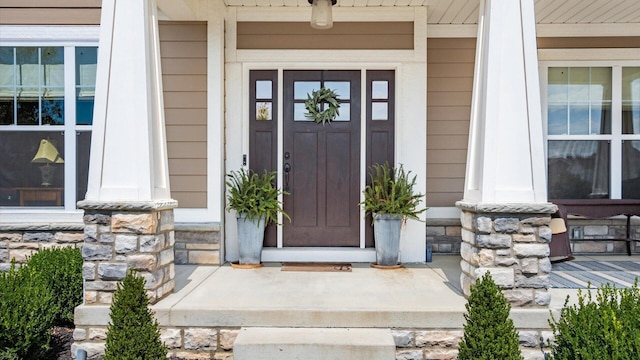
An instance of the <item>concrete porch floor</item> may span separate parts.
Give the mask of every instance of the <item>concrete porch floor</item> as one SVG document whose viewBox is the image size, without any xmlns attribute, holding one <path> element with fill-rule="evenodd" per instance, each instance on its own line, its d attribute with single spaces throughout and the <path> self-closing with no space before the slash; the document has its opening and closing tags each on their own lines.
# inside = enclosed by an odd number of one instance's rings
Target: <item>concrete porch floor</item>
<svg viewBox="0 0 640 360">
<path fill-rule="evenodd" d="M 152 306 L 160 325 L 174 327 L 264 327 L 423 328 L 462 328 L 465 300 L 460 287 L 460 256 L 435 255 L 432 263 L 410 264 L 399 270 L 383 270 L 371 268 L 368 263 L 353 263 L 353 272 L 299 272 L 281 271 L 281 263 L 266 263 L 264 267 L 256 269 L 235 269 L 229 266 L 176 266 L 176 287 L 174 293 Z M 512 317 L 517 328 L 548 328 L 549 309 L 512 308 Z M 109 306 L 80 306 L 76 311 L 76 324 L 90 325 L 106 325 L 109 320 Z M 575 300 L 577 289 L 551 289 L 552 299 L 550 309 L 558 314 L 568 294 Z M 625 256 L 617 259 L 638 259 Z M 592 257 L 599 260 L 605 257 Z"/>
</svg>

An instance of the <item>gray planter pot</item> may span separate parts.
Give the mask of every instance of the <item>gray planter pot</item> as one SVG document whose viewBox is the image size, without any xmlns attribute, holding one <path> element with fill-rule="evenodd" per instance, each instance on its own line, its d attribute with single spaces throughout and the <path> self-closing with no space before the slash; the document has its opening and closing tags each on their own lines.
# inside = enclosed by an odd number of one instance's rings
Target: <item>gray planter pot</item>
<svg viewBox="0 0 640 360">
<path fill-rule="evenodd" d="M 375 218 L 374 223 L 374 235 L 377 265 L 386 266 L 391 266 L 399 264 L 399 246 L 401 233 L 402 219 L 402 215 L 378 214 Z"/>
<path fill-rule="evenodd" d="M 239 248 L 239 264 L 261 264 L 261 253 L 263 245 L 265 226 L 265 217 L 252 221 L 247 220 L 245 214 L 237 214 L 237 224 Z"/>
</svg>

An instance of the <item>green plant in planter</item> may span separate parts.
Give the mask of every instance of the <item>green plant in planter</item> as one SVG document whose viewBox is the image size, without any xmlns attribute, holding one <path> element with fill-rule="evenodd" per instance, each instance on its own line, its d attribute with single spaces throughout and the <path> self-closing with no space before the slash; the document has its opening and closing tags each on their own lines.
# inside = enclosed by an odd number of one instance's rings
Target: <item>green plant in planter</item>
<svg viewBox="0 0 640 360">
<path fill-rule="evenodd" d="M 264 215 L 266 225 L 272 221 L 277 223 L 277 219 L 278 213 L 282 213 L 284 217 L 290 220 L 289 216 L 283 211 L 281 202 L 278 199 L 279 194 L 288 194 L 274 187 L 276 171 L 265 171 L 261 176 L 250 170 L 242 169 L 238 171 L 231 171 L 227 176 L 227 180 L 226 184 L 229 190 L 227 210 L 234 210 L 239 214 L 245 214 L 248 221 L 256 221 Z"/>
<path fill-rule="evenodd" d="M 383 164 L 376 164 L 370 167 L 369 173 L 371 180 L 371 184 L 366 186 L 364 191 L 364 200 L 359 204 L 364 206 L 365 211 L 372 214 L 374 218 L 380 214 L 401 215 L 404 222 L 408 218 L 418 219 L 418 215 L 428 209 L 426 208 L 419 209 L 419 204 L 423 195 L 414 192 L 414 188 L 416 181 L 416 176 L 410 177 L 410 171 L 405 171 L 402 165 L 397 168 L 390 167 L 388 163 Z"/>
</svg>

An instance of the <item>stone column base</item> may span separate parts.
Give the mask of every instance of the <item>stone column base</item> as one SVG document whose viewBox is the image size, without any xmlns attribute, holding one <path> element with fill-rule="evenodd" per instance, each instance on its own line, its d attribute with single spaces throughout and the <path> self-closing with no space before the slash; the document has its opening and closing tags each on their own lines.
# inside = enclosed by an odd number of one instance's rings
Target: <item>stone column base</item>
<svg viewBox="0 0 640 360">
<path fill-rule="evenodd" d="M 461 201 L 455 204 L 461 211 L 462 236 L 461 253 L 461 283 L 465 297 L 470 296 L 470 286 L 487 272 L 491 273 L 493 279 L 503 290 L 504 295 L 513 306 L 524 307 L 548 307 L 551 299 L 549 292 L 551 265 L 549 258 L 549 245 L 552 235 L 549 225 L 551 219 L 550 215 L 556 211 L 557 206 L 547 203 L 521 204 L 495 204 L 473 203 Z"/>
<path fill-rule="evenodd" d="M 146 289 L 152 305 L 173 291 L 175 274 L 174 263 L 174 245 L 175 241 L 173 209 L 177 206 L 177 202 L 173 200 L 158 202 L 103 202 L 81 201 L 77 205 L 85 210 L 84 221 L 84 245 L 82 251 L 84 262 L 83 267 L 84 289 L 84 303 L 88 305 L 100 305 L 111 304 L 112 296 L 117 287 L 117 282 L 123 280 L 128 270 L 133 269 L 146 280 Z"/>
</svg>

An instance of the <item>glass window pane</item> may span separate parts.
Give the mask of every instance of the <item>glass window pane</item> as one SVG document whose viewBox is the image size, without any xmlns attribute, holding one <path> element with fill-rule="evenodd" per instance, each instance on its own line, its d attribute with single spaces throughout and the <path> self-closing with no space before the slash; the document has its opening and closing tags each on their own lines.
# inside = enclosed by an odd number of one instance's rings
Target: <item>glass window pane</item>
<svg viewBox="0 0 640 360">
<path fill-rule="evenodd" d="M 14 47 L 0 47 L 0 87 L 4 88 L 5 87 L 13 88 L 15 84 L 14 71 Z"/>
<path fill-rule="evenodd" d="M 40 85 L 39 79 L 38 58 L 38 48 L 26 47 L 16 47 L 17 81 L 17 86 L 36 86 Z"/>
<path fill-rule="evenodd" d="M 388 120 L 388 103 L 384 102 L 376 102 L 372 103 L 372 120 Z"/>
<path fill-rule="evenodd" d="M 40 85 L 50 87 L 64 87 L 64 52 L 62 47 L 44 47 L 41 52 L 41 64 L 43 80 Z"/>
<path fill-rule="evenodd" d="M 34 132 L 2 131 L 0 135 L 0 150 L 3 154 L 3 161 L 0 161 L 0 206 L 64 206 L 64 193 L 63 189 L 64 181 L 64 138 L 60 131 L 50 132 L 42 131 Z"/>
<path fill-rule="evenodd" d="M 313 121 L 313 120 L 306 117 L 305 114 L 307 112 L 304 103 L 294 103 L 294 121 Z"/>
<path fill-rule="evenodd" d="M 570 105 L 569 107 L 570 129 L 569 133 L 573 135 L 582 134 L 589 134 L 589 106 L 585 104 L 578 105 Z"/>
<path fill-rule="evenodd" d="M 39 125 L 39 96 L 37 88 L 19 88 L 17 96 L 17 125 Z"/>
<path fill-rule="evenodd" d="M 90 125 L 92 124 L 94 105 L 94 96 L 93 92 L 89 93 L 86 89 L 76 89 L 76 124 L 81 125 Z"/>
<path fill-rule="evenodd" d="M 257 99 L 272 99 L 272 81 L 270 80 L 260 80 L 256 81 L 256 94 L 255 94 Z"/>
<path fill-rule="evenodd" d="M 272 103 L 270 102 L 257 102 L 256 105 L 256 120 L 272 120 Z"/>
<path fill-rule="evenodd" d="M 640 67 L 626 67 L 622 69 L 622 125 L 624 134 L 640 134 Z"/>
<path fill-rule="evenodd" d="M 622 119 L 623 123 L 622 126 L 622 130 L 623 134 L 640 134 L 640 101 L 632 102 L 623 102 L 622 109 Z"/>
<path fill-rule="evenodd" d="M 387 99 L 389 98 L 388 89 L 388 81 L 372 81 L 372 99 Z"/>
<path fill-rule="evenodd" d="M 611 134 L 611 108 L 610 103 L 592 103 L 591 106 L 591 134 Z"/>
<path fill-rule="evenodd" d="M 333 90 L 338 96 L 339 100 L 350 100 L 350 82 L 346 81 L 327 81 L 324 83 L 324 87 Z"/>
<path fill-rule="evenodd" d="M 562 135 L 568 133 L 568 107 L 565 105 L 548 105 L 548 134 L 553 135 Z"/>
<path fill-rule="evenodd" d="M 624 67 L 622 70 L 622 99 L 628 101 L 640 101 L 640 67 Z"/>
<path fill-rule="evenodd" d="M 334 120 L 335 121 L 350 121 L 350 103 L 340 103 L 340 105 L 339 110 L 338 108 L 339 113 Z"/>
<path fill-rule="evenodd" d="M 320 89 L 320 81 L 294 81 L 294 100 L 306 100 L 311 93 L 316 90 Z"/>
<path fill-rule="evenodd" d="M 622 149 L 622 197 L 626 199 L 640 199 L 640 140 L 635 140 L 633 141 L 624 141 Z"/>
<path fill-rule="evenodd" d="M 81 125 L 92 125 L 93 116 L 97 62 L 97 47 L 78 47 L 75 49 L 76 65 L 76 124 Z"/>
<path fill-rule="evenodd" d="M 569 74 L 568 68 L 564 67 L 558 68 L 548 68 L 548 103 L 566 103 L 568 98 L 568 72 Z"/>
<path fill-rule="evenodd" d="M 610 150 L 608 141 L 582 141 L 565 140 L 561 141 L 548 141 L 548 195 L 550 199 L 577 199 L 600 198 L 609 198 L 610 158 L 609 154 Z"/>
<path fill-rule="evenodd" d="M 91 131 L 81 131 L 77 132 L 76 141 L 77 139 L 76 149 L 76 199 L 79 201 L 85 199 L 88 181 L 88 173 L 90 153 Z"/>
<path fill-rule="evenodd" d="M 50 97 L 46 96 L 42 98 L 42 125 L 64 125 L 64 99 L 62 96 L 58 97 Z"/>
<path fill-rule="evenodd" d="M 590 73 L 589 68 L 570 68 L 569 71 L 569 90 L 568 88 L 569 100 L 570 102 L 574 102 L 581 101 L 586 102 L 589 100 L 590 92 Z"/>
<path fill-rule="evenodd" d="M 590 68 L 591 74 L 590 97 L 591 101 L 611 100 L 612 76 L 612 69 L 609 67 L 602 68 Z"/>
<path fill-rule="evenodd" d="M 0 125 L 12 125 L 14 118 L 14 102 L 13 97 L 8 97 L 0 96 Z"/>
<path fill-rule="evenodd" d="M 76 67 L 76 86 L 84 88 L 95 88 L 95 84 L 97 65 L 97 47 L 78 47 L 75 49 Z"/>
<path fill-rule="evenodd" d="M 10 125 L 14 123 L 14 104 L 15 82 L 14 71 L 15 73 L 14 60 L 14 47 L 0 47 L 0 125 Z"/>
</svg>

